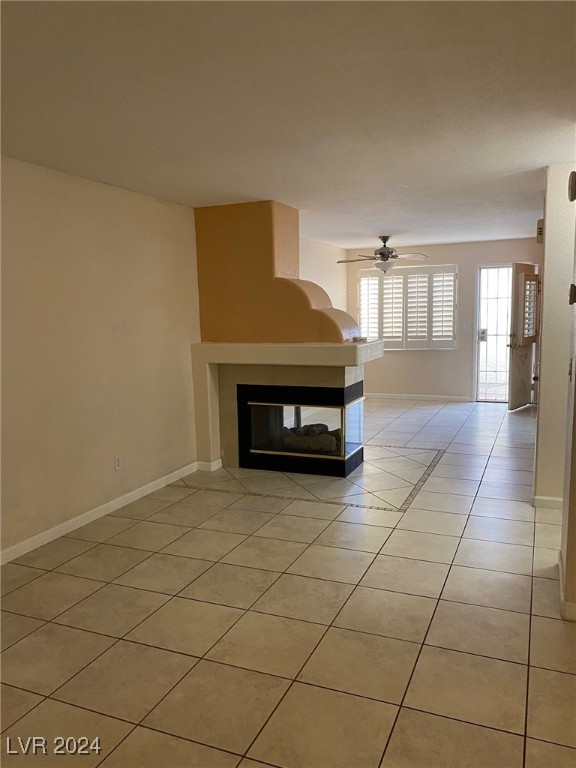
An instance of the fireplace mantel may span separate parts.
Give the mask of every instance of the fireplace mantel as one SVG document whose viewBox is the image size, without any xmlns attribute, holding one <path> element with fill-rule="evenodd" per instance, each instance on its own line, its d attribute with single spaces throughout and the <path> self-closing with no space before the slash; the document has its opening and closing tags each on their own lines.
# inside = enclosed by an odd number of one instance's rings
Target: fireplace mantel
<svg viewBox="0 0 576 768">
<path fill-rule="evenodd" d="M 243 364 L 276 365 L 349 366 L 359 366 L 383 356 L 383 341 L 378 341 L 353 343 L 283 343 L 279 344 L 267 343 L 217 343 L 203 342 L 192 345 L 193 362 L 201 364 Z"/>
<path fill-rule="evenodd" d="M 268 370 L 278 366 L 289 366 L 293 368 L 315 368 L 340 369 L 342 379 L 356 380 L 364 364 L 383 356 L 383 341 L 368 342 L 328 343 L 249 343 L 203 342 L 192 345 L 192 361 L 198 461 L 202 468 L 215 469 L 221 466 L 221 447 L 218 366 L 252 366 Z"/>
</svg>

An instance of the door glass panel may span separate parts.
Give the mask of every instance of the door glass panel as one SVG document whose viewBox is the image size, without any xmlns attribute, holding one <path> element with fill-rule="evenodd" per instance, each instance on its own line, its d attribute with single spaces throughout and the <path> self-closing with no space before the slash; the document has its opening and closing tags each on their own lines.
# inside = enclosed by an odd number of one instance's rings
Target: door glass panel
<svg viewBox="0 0 576 768">
<path fill-rule="evenodd" d="M 506 402 L 508 397 L 509 358 L 508 349 L 510 326 L 512 294 L 512 267 L 487 267 L 480 269 L 480 290 L 478 314 L 479 320 L 478 328 L 486 330 L 485 341 L 478 341 L 478 359 L 477 399 L 502 402 Z"/>
</svg>

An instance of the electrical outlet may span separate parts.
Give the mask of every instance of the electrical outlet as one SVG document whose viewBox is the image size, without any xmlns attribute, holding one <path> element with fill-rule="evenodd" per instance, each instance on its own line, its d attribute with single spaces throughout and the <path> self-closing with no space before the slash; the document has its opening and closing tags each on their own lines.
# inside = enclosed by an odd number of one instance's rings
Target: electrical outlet
<svg viewBox="0 0 576 768">
<path fill-rule="evenodd" d="M 119 456 L 114 456 L 114 470 L 117 471 L 121 470 L 122 466 L 122 463 L 121 456 L 117 455 Z"/>
</svg>

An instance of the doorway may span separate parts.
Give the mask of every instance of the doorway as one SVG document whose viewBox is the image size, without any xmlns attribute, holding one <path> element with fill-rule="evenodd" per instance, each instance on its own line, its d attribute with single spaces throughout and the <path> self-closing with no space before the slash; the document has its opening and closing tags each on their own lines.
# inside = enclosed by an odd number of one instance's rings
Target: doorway
<svg viewBox="0 0 576 768">
<path fill-rule="evenodd" d="M 477 401 L 508 402 L 509 376 L 509 353 L 508 348 L 512 307 L 512 265 L 501 266 L 479 267 L 479 274 L 477 360 Z"/>
</svg>

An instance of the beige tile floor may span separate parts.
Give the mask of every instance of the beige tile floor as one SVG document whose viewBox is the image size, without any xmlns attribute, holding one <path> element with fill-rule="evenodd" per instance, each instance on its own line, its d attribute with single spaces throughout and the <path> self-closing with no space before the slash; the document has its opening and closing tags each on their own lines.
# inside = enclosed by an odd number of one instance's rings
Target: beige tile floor
<svg viewBox="0 0 576 768">
<path fill-rule="evenodd" d="M 2 765 L 89 766 L 109 768 L 463 768 L 576 768 L 576 625 L 560 620 L 557 565 L 561 518 L 556 510 L 534 510 L 530 503 L 535 419 L 531 408 L 509 415 L 501 405 L 372 400 L 366 401 L 366 462 L 347 479 L 234 469 L 195 473 L 2 567 L 2 736 L 64 736 L 100 738 L 101 751 L 73 757 L 3 756 Z"/>
</svg>

